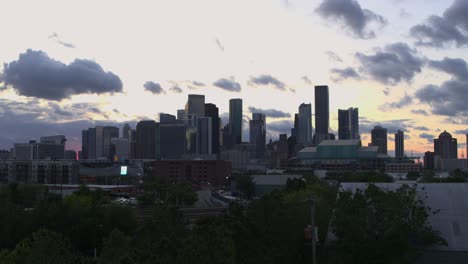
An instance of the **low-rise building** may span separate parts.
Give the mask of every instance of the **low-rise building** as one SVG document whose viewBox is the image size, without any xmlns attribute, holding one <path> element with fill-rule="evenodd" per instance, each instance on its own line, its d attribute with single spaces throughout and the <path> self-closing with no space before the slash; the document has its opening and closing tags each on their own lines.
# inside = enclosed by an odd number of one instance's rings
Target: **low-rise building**
<svg viewBox="0 0 468 264">
<path fill-rule="evenodd" d="M 7 182 L 25 183 L 50 184 L 75 184 L 79 182 L 78 177 L 78 164 L 76 161 L 66 160 L 11 160 L 7 161 L 4 161 L 2 167 L 4 171 L 7 166 L 8 170 Z M 0 172 L 0 177 L 4 177 L 4 173 Z"/>
</svg>

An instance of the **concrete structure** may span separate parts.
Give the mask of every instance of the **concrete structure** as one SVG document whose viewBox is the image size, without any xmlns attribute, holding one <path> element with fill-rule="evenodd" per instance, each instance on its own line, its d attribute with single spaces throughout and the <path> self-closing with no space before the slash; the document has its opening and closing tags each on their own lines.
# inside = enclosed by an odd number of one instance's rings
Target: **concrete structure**
<svg viewBox="0 0 468 264">
<path fill-rule="evenodd" d="M 282 174 L 264 175 L 253 175 L 252 180 L 255 185 L 255 196 L 260 197 L 271 192 L 275 190 L 282 190 L 286 188 L 287 182 L 289 178 L 289 180 L 298 179 L 302 179 L 302 175 L 286 175 Z"/>
<path fill-rule="evenodd" d="M 43 184 L 47 183 L 52 184 L 67 184 L 78 183 L 78 162 L 71 160 L 10 160 L 6 161 L 0 162 L 0 171 L 3 167 L 3 176 L 1 176 L 2 172 L 0 172 L 0 178 L 4 178 L 5 168 L 8 168 L 8 172 L 7 181 L 17 183 L 36 183 Z"/>
<path fill-rule="evenodd" d="M 127 123 L 123 126 L 122 131 L 122 138 L 129 139 L 129 137 L 131 129 L 130 125 Z"/>
<path fill-rule="evenodd" d="M 250 143 L 251 144 L 255 146 L 255 149 L 254 158 L 260 159 L 264 158 L 265 154 L 266 134 L 266 119 L 265 114 L 261 113 L 252 113 L 252 119 L 249 123 Z"/>
<path fill-rule="evenodd" d="M 346 110 L 338 109 L 338 136 L 339 140 L 356 139 L 360 139 L 359 130 L 359 112 L 358 108 L 350 108 Z"/>
<path fill-rule="evenodd" d="M 236 98 L 238 99 L 230 99 L 229 104 L 229 122 L 230 134 L 232 139 L 232 143 L 233 145 L 242 143 L 242 136 L 243 106 L 242 99 Z"/>
<path fill-rule="evenodd" d="M 185 115 L 195 115 L 198 117 L 204 117 L 205 115 L 205 97 L 204 95 L 190 94 L 188 96 L 188 100 L 185 107 Z"/>
<path fill-rule="evenodd" d="M 45 136 L 40 138 L 40 143 L 50 144 L 65 145 L 66 139 L 67 138 L 63 135 L 55 135 L 53 136 Z"/>
<path fill-rule="evenodd" d="M 186 129 L 184 123 L 173 123 L 169 124 L 159 124 L 159 151 L 161 159 L 181 159 L 185 153 L 186 147 Z"/>
<path fill-rule="evenodd" d="M 0 150 L 0 160 L 9 160 L 11 157 L 11 152 L 7 150 Z"/>
<path fill-rule="evenodd" d="M 64 155 L 64 159 L 67 160 L 77 160 L 77 154 L 75 150 L 65 150 Z"/>
<path fill-rule="evenodd" d="M 211 155 L 212 153 L 212 121 L 211 117 L 200 117 L 202 118 L 197 118 L 197 150 L 196 154 L 206 154 Z"/>
<path fill-rule="evenodd" d="M 158 125 L 155 121 L 151 120 L 139 121 L 136 128 L 136 157 L 134 158 L 141 159 L 157 159 L 157 145 L 158 129 Z"/>
<path fill-rule="evenodd" d="M 103 129 L 102 148 L 103 146 L 102 152 L 102 156 L 100 157 L 98 156 L 97 158 L 104 158 L 109 160 L 113 160 L 114 156 L 114 154 L 112 148 L 112 141 L 111 143 L 112 138 L 119 138 L 119 129 L 116 127 L 108 126 L 104 126 Z"/>
<path fill-rule="evenodd" d="M 126 138 L 113 138 L 111 139 L 112 149 L 111 153 L 112 151 L 113 158 L 112 160 L 116 161 L 120 161 L 129 159 L 129 140 Z"/>
<path fill-rule="evenodd" d="M 267 164 L 268 168 L 273 169 L 284 168 L 288 167 L 289 151 L 289 146 L 286 134 L 279 134 L 279 140 L 275 142 L 270 142 L 266 147 L 266 156 Z"/>
<path fill-rule="evenodd" d="M 303 144 L 304 146 L 308 146 L 312 144 L 312 115 L 311 104 L 304 104 L 304 103 L 299 106 L 298 120 L 297 141 L 299 144 Z"/>
<path fill-rule="evenodd" d="M 450 172 L 450 173 L 457 169 L 462 170 L 468 169 L 467 168 L 467 163 L 466 159 L 437 159 L 436 157 L 436 165 L 435 169 L 443 171 Z"/>
<path fill-rule="evenodd" d="M 426 151 L 424 157 L 424 169 L 434 170 L 435 168 L 435 162 L 434 157 L 435 159 L 435 154 L 434 152 Z"/>
<path fill-rule="evenodd" d="M 434 139 L 434 152 L 436 156 L 440 156 L 441 159 L 457 159 L 458 157 L 458 152 L 457 139 L 453 138 L 451 134 L 445 131 L 439 135 L 438 139 Z"/>
<path fill-rule="evenodd" d="M 181 121 L 185 119 L 185 109 L 178 109 L 177 112 L 177 120 Z"/>
<path fill-rule="evenodd" d="M 205 116 L 211 118 L 212 128 L 211 132 L 212 136 L 212 142 L 211 144 L 212 148 L 211 153 L 216 154 L 218 154 L 220 150 L 220 137 L 221 121 L 219 117 L 219 111 L 218 106 L 217 108 L 215 104 L 208 103 L 210 104 L 205 104 Z"/>
<path fill-rule="evenodd" d="M 254 156 L 255 150 L 255 146 L 251 144 L 239 144 L 234 146 L 230 149 L 224 150 L 221 153 L 221 157 L 220 155 L 221 160 L 229 161 L 232 165 L 233 170 L 234 169 L 243 170 L 247 169 L 250 163 L 250 159 Z"/>
<path fill-rule="evenodd" d="M 82 140 L 81 144 L 82 148 L 81 149 L 81 153 L 80 160 L 85 160 L 89 158 L 89 129 L 87 130 L 82 130 Z"/>
<path fill-rule="evenodd" d="M 160 122 L 159 122 L 160 124 L 167 123 L 175 123 L 177 121 L 176 116 L 164 113 L 161 113 L 159 114 L 160 118 Z"/>
<path fill-rule="evenodd" d="M 170 182 L 168 183 L 187 182 L 195 184 L 210 184 L 214 186 L 221 186 L 226 184 L 226 179 L 231 176 L 231 163 L 221 160 L 211 160 L 207 161 L 203 160 L 179 160 L 175 161 L 155 161 L 153 167 L 153 175 L 157 181 Z"/>
<path fill-rule="evenodd" d="M 135 159 L 137 155 L 136 154 L 136 129 L 131 129 L 129 132 L 129 159 Z"/>
<path fill-rule="evenodd" d="M 385 169 L 388 157 L 389 156 L 380 154 L 379 155 L 377 146 L 362 147 L 361 140 L 324 140 L 316 147 L 309 147 L 299 151 L 296 158 L 290 161 L 296 166 L 309 167 L 313 169 L 326 170 L 341 170 L 380 169 Z"/>
<path fill-rule="evenodd" d="M 36 160 L 53 159 L 55 160 L 64 159 L 65 149 L 65 145 L 63 144 L 43 143 L 39 143 L 35 141 L 31 141 L 28 143 L 15 143 L 14 145 L 12 158 L 16 160 Z"/>
<path fill-rule="evenodd" d="M 398 130 L 396 134 L 395 132 L 395 157 L 398 158 L 403 158 L 405 153 L 404 152 L 404 132 L 400 130 Z"/>
<path fill-rule="evenodd" d="M 371 145 L 373 146 L 377 146 L 378 148 L 378 152 L 381 154 L 387 154 L 387 129 L 384 128 L 380 126 L 375 126 L 371 131 Z"/>
<path fill-rule="evenodd" d="M 329 91 L 328 86 L 324 85 L 325 86 L 315 86 L 315 140 L 314 145 L 317 145 L 324 140 L 329 139 L 329 135 L 328 131 L 329 127 Z"/>
</svg>

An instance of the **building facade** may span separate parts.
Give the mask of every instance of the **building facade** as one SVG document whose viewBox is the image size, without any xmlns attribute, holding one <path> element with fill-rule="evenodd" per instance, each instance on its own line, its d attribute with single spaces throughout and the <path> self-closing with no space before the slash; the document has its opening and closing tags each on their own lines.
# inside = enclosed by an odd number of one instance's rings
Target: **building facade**
<svg viewBox="0 0 468 264">
<path fill-rule="evenodd" d="M 328 134 L 329 124 L 329 90 L 328 86 L 325 85 L 321 86 L 315 86 L 315 140 L 314 144 L 317 145 L 322 141 L 328 139 L 329 133 Z"/>
<path fill-rule="evenodd" d="M 136 128 L 136 159 L 157 159 L 157 140 L 158 135 L 157 134 L 158 126 L 156 122 L 152 120 L 139 121 Z"/>
<path fill-rule="evenodd" d="M 198 117 L 204 117 L 205 115 L 205 97 L 204 95 L 190 94 L 188 96 L 188 100 L 186 104 L 185 111 L 185 115 L 195 115 Z"/>
<path fill-rule="evenodd" d="M 371 131 L 371 145 L 373 146 L 377 146 L 378 148 L 378 153 L 383 154 L 387 155 L 387 149 L 388 151 L 387 144 L 387 129 L 384 128 L 380 126 L 375 126 Z"/>
<path fill-rule="evenodd" d="M 211 152 L 214 154 L 218 154 L 220 149 L 220 131 L 221 121 L 219 117 L 219 111 L 218 107 L 214 104 L 208 103 L 210 104 L 205 104 L 205 116 L 211 118 L 212 126 L 211 135 L 212 133 L 212 142 L 211 144 L 212 148 Z"/>
<path fill-rule="evenodd" d="M 445 131 L 441 133 L 437 139 L 434 139 L 434 150 L 435 156 L 439 156 L 442 159 L 457 159 L 458 157 L 458 152 L 457 139 L 453 138 L 451 134 Z"/>
<path fill-rule="evenodd" d="M 242 141 L 242 134 L 243 108 L 243 104 L 242 99 L 236 98 L 238 99 L 230 99 L 229 104 L 229 123 L 230 133 L 232 140 L 232 144 L 240 144 Z"/>
<path fill-rule="evenodd" d="M 300 144 L 302 144 L 306 146 L 311 144 L 312 142 L 312 115 L 311 104 L 304 104 L 304 103 L 299 106 L 298 119 L 297 141 Z"/>
<path fill-rule="evenodd" d="M 359 130 L 359 115 L 358 108 L 350 108 L 346 110 L 338 109 L 338 136 L 339 140 L 356 139 L 360 139 Z"/>
<path fill-rule="evenodd" d="M 250 120 L 249 125 L 250 131 L 249 129 L 250 137 L 250 144 L 254 145 L 255 147 L 255 152 L 254 157 L 258 159 L 259 159 L 263 158 L 265 154 L 266 134 L 266 119 L 265 114 L 261 113 L 252 113 L 252 120 Z"/>
</svg>

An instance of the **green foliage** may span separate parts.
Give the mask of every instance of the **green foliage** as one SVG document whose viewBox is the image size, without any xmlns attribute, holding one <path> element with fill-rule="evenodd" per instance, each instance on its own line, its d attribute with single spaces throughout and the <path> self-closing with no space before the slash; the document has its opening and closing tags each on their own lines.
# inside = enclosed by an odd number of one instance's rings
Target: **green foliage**
<svg viewBox="0 0 468 264">
<path fill-rule="evenodd" d="M 142 205 L 151 206 L 163 204 L 169 206 L 184 207 L 188 207 L 194 205 L 198 198 L 197 194 L 194 189 L 190 183 L 178 183 L 154 182 L 148 181 L 145 185 L 145 190 L 143 194 L 138 197 L 138 199 Z"/>
<path fill-rule="evenodd" d="M 467 177 L 468 177 L 467 173 L 464 172 L 458 169 L 453 172 L 452 172 L 451 176 L 444 178 L 435 177 L 435 173 L 431 170 L 427 170 L 423 171 L 422 176 L 419 181 L 419 182 L 424 183 L 462 183 L 467 181 Z"/>
<path fill-rule="evenodd" d="M 117 229 L 115 229 L 109 234 L 108 238 L 104 242 L 103 248 L 101 254 L 99 258 L 99 264 L 115 264 L 124 263 L 129 260 L 130 248 L 130 238 L 122 232 Z"/>
<path fill-rule="evenodd" d="M 411 180 L 417 180 L 421 175 L 421 173 L 416 171 L 410 171 L 412 172 L 408 172 L 406 176 L 406 179 Z"/>
<path fill-rule="evenodd" d="M 255 185 L 253 182 L 253 177 L 247 174 L 239 174 L 235 176 L 235 180 L 237 188 L 245 199 L 251 199 L 255 193 Z"/>
<path fill-rule="evenodd" d="M 358 172 L 348 172 L 332 174 L 327 177 L 327 179 L 332 180 L 334 180 L 340 182 L 366 182 L 373 183 L 388 182 L 392 182 L 394 181 L 392 177 L 382 172 L 374 171 L 362 171 Z"/>
<path fill-rule="evenodd" d="M 337 237 L 335 246 L 341 263 L 409 263 L 415 255 L 419 247 L 434 244 L 442 244 L 446 243 L 431 227 L 428 222 L 428 218 L 430 210 L 418 196 L 415 186 L 411 187 L 404 185 L 395 191 L 385 191 L 373 185 L 369 185 L 365 191 L 358 190 L 354 193 L 347 191 L 340 192 L 331 225 L 334 233 Z"/>
</svg>

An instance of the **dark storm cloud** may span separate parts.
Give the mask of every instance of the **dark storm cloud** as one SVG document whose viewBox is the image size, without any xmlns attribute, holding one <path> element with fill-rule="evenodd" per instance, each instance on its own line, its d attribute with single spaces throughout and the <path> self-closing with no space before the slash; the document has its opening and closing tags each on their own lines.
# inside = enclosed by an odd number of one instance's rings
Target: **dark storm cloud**
<svg viewBox="0 0 468 264">
<path fill-rule="evenodd" d="M 401 98 L 397 101 L 395 102 L 385 103 L 381 108 L 381 109 L 386 110 L 397 109 L 405 107 L 412 104 L 413 100 L 412 97 L 407 94 L 405 94 L 405 96 Z"/>
<path fill-rule="evenodd" d="M 147 81 L 144 85 L 145 90 L 150 92 L 154 94 L 161 94 L 165 93 L 165 92 L 159 83 L 156 83 L 151 81 Z"/>
<path fill-rule="evenodd" d="M 434 138 L 434 136 L 427 133 L 423 133 L 419 135 L 420 138 L 425 139 L 429 142 L 427 143 L 432 143 Z"/>
<path fill-rule="evenodd" d="M 406 44 L 401 42 L 385 46 L 384 50 L 380 50 L 371 55 L 366 55 L 362 53 L 356 53 L 356 58 L 361 62 L 361 71 L 368 74 L 373 79 L 384 84 L 395 85 L 403 81 L 411 82 L 414 77 L 417 73 L 420 73 L 424 64 L 424 59 L 418 56 L 417 51 L 411 48 Z"/>
<path fill-rule="evenodd" d="M 12 87 L 21 95 L 59 101 L 77 94 L 88 94 L 92 93 L 96 94 L 122 92 L 122 83 L 119 77 L 111 72 L 105 72 L 100 65 L 93 61 L 80 59 L 76 59 L 71 63 L 67 65 L 61 62 L 49 58 L 47 54 L 41 51 L 28 50 L 20 55 L 18 60 L 4 64 L 4 70 L 1 78 L 6 85 Z"/>
<path fill-rule="evenodd" d="M 415 114 L 427 116 L 430 114 L 426 113 L 428 112 L 422 109 L 415 109 L 410 111 L 414 114 Z"/>
<path fill-rule="evenodd" d="M 264 75 L 256 76 L 258 77 L 251 76 L 249 82 L 249 84 L 256 85 L 266 85 L 264 86 L 270 85 L 277 89 L 284 91 L 285 89 L 285 84 L 274 77 L 270 75 L 262 74 Z"/>
<path fill-rule="evenodd" d="M 468 129 L 463 129 L 465 130 L 455 130 L 455 134 L 467 135 L 468 133 Z"/>
<path fill-rule="evenodd" d="M 446 45 L 454 44 L 459 47 L 466 46 L 468 43 L 468 33 L 467 35 L 468 27 L 468 1 L 464 0 L 455 0 L 451 6 L 447 9 L 445 11 L 442 17 L 434 15 L 429 17 L 424 24 L 420 24 L 412 27 L 410 31 L 411 35 L 417 39 L 416 45 L 435 47 L 442 47 Z"/>
<path fill-rule="evenodd" d="M 375 13 L 370 10 L 361 8 L 360 4 L 355 0 L 324 0 L 315 11 L 321 16 L 326 19 L 332 19 L 340 22 L 343 26 L 348 28 L 355 37 L 364 39 L 375 38 L 375 32 L 369 27 L 373 22 L 383 27 L 387 22 L 385 18 Z"/>
<path fill-rule="evenodd" d="M 464 80 L 468 80 L 468 69 L 467 64 L 465 60 L 461 59 L 447 58 L 447 57 L 440 61 L 435 61 L 433 60 L 429 61 L 429 66 L 436 69 L 447 73 L 452 75 L 456 78 L 463 81 Z"/>
<path fill-rule="evenodd" d="M 73 116 L 73 112 L 64 110 L 59 104 L 53 102 L 49 102 L 49 104 L 48 104 L 53 110 L 55 114 L 62 116 L 69 117 Z"/>
<path fill-rule="evenodd" d="M 290 133 L 290 131 L 294 124 L 293 123 L 291 120 L 280 120 L 282 121 L 278 121 L 267 123 L 267 130 L 271 132 L 274 132 L 280 134 L 286 134 Z"/>
<path fill-rule="evenodd" d="M 358 73 L 357 71 L 350 67 L 346 67 L 348 68 L 340 69 L 331 69 L 331 73 L 333 74 L 333 77 L 332 77 L 334 81 L 339 81 L 350 78 L 353 79 L 360 79 L 361 77 Z"/>
<path fill-rule="evenodd" d="M 232 76 L 230 79 L 224 78 L 222 78 L 213 83 L 214 86 L 231 92 L 240 92 L 241 90 L 241 85 L 237 82 L 235 80 Z"/>
<path fill-rule="evenodd" d="M 431 108 L 433 114 L 450 116 L 463 115 L 468 113 L 468 105 L 466 102 L 466 96 L 468 93 L 468 82 L 464 82 L 457 80 L 450 80 L 445 82 L 439 86 L 435 85 L 428 85 L 416 91 L 415 96 L 423 103 L 427 103 Z"/>
<path fill-rule="evenodd" d="M 251 107 L 248 108 L 251 113 L 264 113 L 266 117 L 275 118 L 287 118 L 291 117 L 291 114 L 289 113 L 284 112 L 280 110 L 274 109 L 264 109 L 256 108 L 251 106 Z"/>
</svg>

